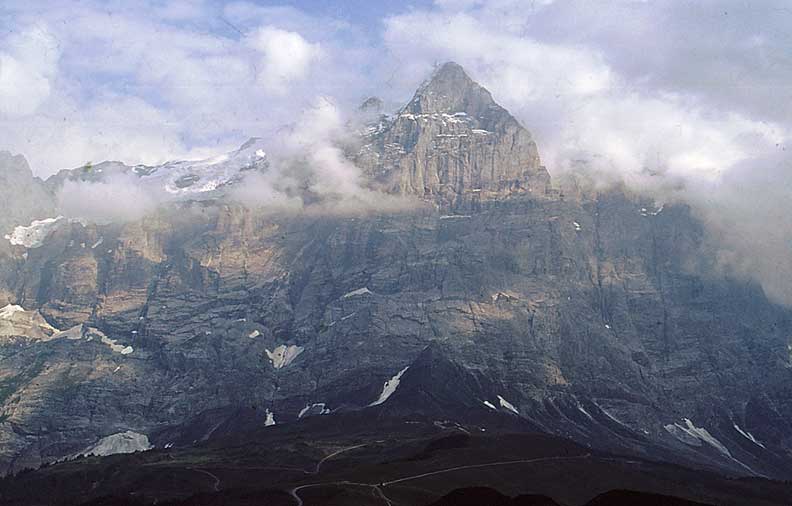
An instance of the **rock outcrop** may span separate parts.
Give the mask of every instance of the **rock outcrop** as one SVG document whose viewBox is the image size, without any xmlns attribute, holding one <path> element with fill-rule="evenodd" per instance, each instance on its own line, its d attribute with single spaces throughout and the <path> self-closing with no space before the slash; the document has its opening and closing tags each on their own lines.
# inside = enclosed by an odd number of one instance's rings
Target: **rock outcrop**
<svg viewBox="0 0 792 506">
<path fill-rule="evenodd" d="M 459 210 L 484 200 L 525 193 L 541 197 L 551 188 L 549 174 L 541 164 L 537 148 L 529 132 L 503 108 L 496 103 L 488 91 L 476 83 L 456 63 L 447 63 L 438 69 L 431 78 L 420 87 L 410 102 L 392 118 L 387 118 L 369 130 L 356 160 L 370 177 L 374 186 L 385 191 L 429 199 L 445 210 Z"/>
</svg>

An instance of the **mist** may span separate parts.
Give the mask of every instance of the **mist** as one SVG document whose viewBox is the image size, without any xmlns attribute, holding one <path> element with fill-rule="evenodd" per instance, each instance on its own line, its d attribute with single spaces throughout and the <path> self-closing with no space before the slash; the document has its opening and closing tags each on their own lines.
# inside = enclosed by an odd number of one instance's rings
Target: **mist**
<svg viewBox="0 0 792 506">
<path fill-rule="evenodd" d="M 775 302 L 792 306 L 792 202 L 789 197 L 792 193 L 792 163 L 787 157 L 777 155 L 747 161 L 734 167 L 718 182 L 690 187 L 683 196 L 706 226 L 709 239 L 715 250 L 716 264 L 729 274 L 755 280 L 761 284 L 767 296 Z"/>
<path fill-rule="evenodd" d="M 125 222 L 139 220 L 155 210 L 160 203 L 159 199 L 138 185 L 134 175 L 120 175 L 109 177 L 105 182 L 72 181 L 67 180 L 59 190 L 56 197 L 58 208 L 63 215 L 69 218 L 80 219 L 102 224 L 114 222 Z"/>
</svg>

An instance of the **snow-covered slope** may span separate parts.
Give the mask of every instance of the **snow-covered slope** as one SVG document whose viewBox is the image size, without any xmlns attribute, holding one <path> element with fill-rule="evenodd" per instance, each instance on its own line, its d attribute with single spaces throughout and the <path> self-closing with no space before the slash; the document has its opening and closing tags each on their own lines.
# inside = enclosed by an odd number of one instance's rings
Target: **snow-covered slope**
<svg viewBox="0 0 792 506">
<path fill-rule="evenodd" d="M 153 184 L 163 189 L 168 193 L 175 196 L 196 197 L 214 192 L 219 189 L 240 180 L 244 171 L 251 170 L 264 170 L 268 165 L 266 154 L 261 139 L 253 138 L 244 144 L 236 151 L 204 160 L 194 161 L 173 161 L 160 166 L 153 167 L 139 166 L 133 167 L 132 171 L 139 176 L 144 184 Z"/>
<path fill-rule="evenodd" d="M 23 246 L 27 248 L 36 248 L 41 246 L 46 238 L 54 229 L 58 227 L 63 220 L 63 216 L 54 217 L 41 220 L 35 220 L 28 226 L 24 226 L 20 225 L 15 227 L 11 234 L 5 235 L 5 238 L 13 245 Z"/>
<path fill-rule="evenodd" d="M 98 456 L 105 456 L 126 453 L 133 453 L 139 451 L 145 451 L 151 449 L 152 447 L 147 436 L 133 431 L 127 431 L 106 436 L 94 445 L 84 450 L 81 454 L 85 456 L 93 455 Z"/>
<path fill-rule="evenodd" d="M 156 166 L 148 166 L 142 165 L 130 166 L 117 162 L 106 162 L 68 170 L 62 170 L 46 181 L 49 187 L 56 190 L 68 181 L 76 182 L 80 181 L 98 183 L 112 181 L 114 177 L 125 176 L 132 176 L 136 178 L 139 185 L 151 195 L 162 195 L 167 199 L 180 200 L 213 198 L 223 188 L 241 180 L 245 172 L 252 170 L 265 171 L 269 165 L 262 139 L 252 138 L 236 150 L 225 154 L 202 160 L 184 160 L 172 161 Z"/>
</svg>

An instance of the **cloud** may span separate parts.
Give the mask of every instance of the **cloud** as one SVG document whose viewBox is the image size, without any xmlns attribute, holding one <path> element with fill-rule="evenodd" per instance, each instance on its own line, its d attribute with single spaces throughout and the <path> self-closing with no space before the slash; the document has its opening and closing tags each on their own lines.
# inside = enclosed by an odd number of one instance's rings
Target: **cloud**
<svg viewBox="0 0 792 506">
<path fill-rule="evenodd" d="M 343 101 L 357 101 L 356 90 L 365 79 L 360 67 L 370 56 L 364 45 L 349 46 L 359 35 L 348 23 L 319 19 L 292 8 L 265 8 L 247 3 L 175 2 L 147 1 L 116 5 L 111 9 L 98 0 L 88 0 L 75 4 L 10 0 L 3 4 L 0 26 L 46 26 L 49 39 L 55 40 L 57 51 L 21 51 L 19 47 L 50 47 L 27 35 L 27 45 L 15 42 L 19 35 L 0 40 L 0 77 L 7 100 L 0 101 L 0 142 L 2 148 L 26 154 L 36 174 L 46 176 L 60 168 L 79 166 L 88 160 L 119 159 L 131 165 L 228 151 L 252 136 L 270 136 L 282 125 L 291 122 L 318 95 L 336 96 Z"/>
<path fill-rule="evenodd" d="M 708 238 L 713 248 L 717 267 L 733 276 L 753 279 L 759 282 L 771 299 L 792 306 L 792 223 L 792 207 L 789 202 L 789 196 L 792 192 L 792 163 L 787 156 L 777 153 L 737 164 L 719 181 L 686 189 L 681 198 L 690 203 L 707 227 Z"/>
<path fill-rule="evenodd" d="M 51 94 L 51 81 L 56 73 L 59 56 L 58 43 L 45 27 L 36 26 L 19 33 L 14 33 L 0 44 L 0 67 L 0 117 L 18 117 L 34 113 Z"/>
<path fill-rule="evenodd" d="M 117 175 L 104 182 L 98 183 L 65 181 L 57 196 L 59 210 L 66 216 L 99 223 L 122 222 L 140 219 L 155 209 L 158 203 L 154 196 L 148 193 L 139 185 L 135 181 L 136 176 L 130 175 Z"/>
<path fill-rule="evenodd" d="M 280 29 L 270 26 L 260 28 L 250 36 L 250 45 L 262 54 L 261 67 L 258 73 L 258 80 L 270 91 L 280 93 L 285 92 L 288 85 L 296 80 L 306 77 L 313 63 L 320 58 L 322 52 L 319 44 L 310 43 L 302 37 L 299 33 Z"/>
<path fill-rule="evenodd" d="M 333 101 L 326 97 L 319 97 L 311 107 L 306 109 L 290 133 L 285 139 L 285 151 L 280 155 L 291 161 L 302 159 L 312 173 L 308 178 L 311 190 L 320 195 L 335 195 L 346 198 L 354 197 L 361 193 L 361 175 L 359 169 L 345 157 L 339 146 L 341 140 L 350 135 L 341 112 Z"/>
<path fill-rule="evenodd" d="M 303 201 L 296 193 L 291 191 L 297 182 L 279 180 L 280 174 L 270 173 L 265 174 L 257 173 L 250 173 L 245 176 L 243 183 L 234 186 L 229 193 L 229 198 L 233 201 L 240 203 L 249 208 L 278 213 L 282 212 L 293 213 L 303 209 Z"/>
<path fill-rule="evenodd" d="M 416 11 L 386 20 L 385 42 L 397 57 L 410 61 L 409 74 L 425 74 L 434 62 L 454 59 L 470 70 L 474 77 L 493 92 L 495 97 L 527 124 L 537 137 L 543 155 L 552 173 L 562 170 L 582 157 L 593 159 L 627 176 L 651 170 L 663 170 L 675 175 L 708 179 L 714 178 L 734 164 L 751 157 L 760 149 L 771 149 L 789 135 L 784 124 L 755 120 L 738 111 L 714 109 L 694 96 L 646 87 L 613 69 L 605 49 L 563 41 L 549 43 L 533 38 L 524 7 L 514 2 L 500 2 L 497 7 L 482 7 L 475 2 L 449 10 Z"/>
<path fill-rule="evenodd" d="M 245 179 L 231 190 L 229 198 L 251 208 L 257 208 L 266 212 L 358 215 L 375 212 L 398 212 L 412 211 L 421 203 L 413 199 L 383 193 L 369 189 L 360 169 L 345 156 L 343 146 L 351 146 L 358 140 L 355 133 L 358 119 L 355 115 L 349 115 L 334 101 L 328 97 L 320 96 L 304 109 L 291 125 L 281 130 L 278 135 L 279 140 L 267 153 L 269 168 L 264 173 L 246 172 Z"/>
<path fill-rule="evenodd" d="M 788 3 L 783 0 L 770 0 L 759 3 L 747 3 L 740 0 L 708 0 L 687 4 L 683 10 L 673 1 L 643 2 L 617 1 L 597 4 L 581 0 L 554 3 L 534 12 L 524 8 L 523 15 L 513 11 L 514 19 L 540 39 L 555 43 L 573 44 L 592 48 L 606 54 L 609 65 L 636 87 L 686 94 L 711 106 L 777 122 L 787 122 L 792 110 L 792 101 L 777 101 L 778 93 L 792 77 L 792 65 L 788 58 L 788 27 L 792 17 Z"/>
<path fill-rule="evenodd" d="M 280 132 L 279 141 L 268 153 L 271 168 L 264 174 L 249 174 L 242 185 L 232 191 L 231 197 L 249 206 L 284 211 L 298 209 L 302 203 L 320 207 L 323 211 L 336 213 L 380 211 L 398 211 L 414 207 L 414 203 L 399 197 L 386 195 L 369 189 L 365 186 L 361 171 L 345 155 L 341 146 L 354 140 L 353 118 L 347 116 L 331 98 L 321 96 L 316 98 L 310 107 L 305 108 L 290 127 Z"/>
</svg>

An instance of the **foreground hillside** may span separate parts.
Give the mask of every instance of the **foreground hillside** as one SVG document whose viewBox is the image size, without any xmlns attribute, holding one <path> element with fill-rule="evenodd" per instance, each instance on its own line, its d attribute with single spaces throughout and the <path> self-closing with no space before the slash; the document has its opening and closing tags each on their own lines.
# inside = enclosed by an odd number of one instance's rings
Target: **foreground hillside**
<svg viewBox="0 0 792 506">
<path fill-rule="evenodd" d="M 223 424 L 209 441 L 130 455 L 85 458 L 20 475 L 1 484 L 4 504 L 137 505 L 147 504 L 194 505 L 234 504 L 307 505 L 481 505 L 649 505 L 682 506 L 707 504 L 730 505 L 783 505 L 792 500 L 792 489 L 789 485 L 762 479 L 730 479 L 714 474 L 622 455 L 599 452 L 557 437 L 514 432 L 514 425 L 497 421 L 497 417 L 484 417 L 479 425 L 461 425 L 447 421 L 416 419 L 405 422 L 388 421 L 355 413 L 266 428 L 244 428 L 244 418 L 252 422 L 251 413 L 237 412 L 237 424 Z"/>
</svg>

